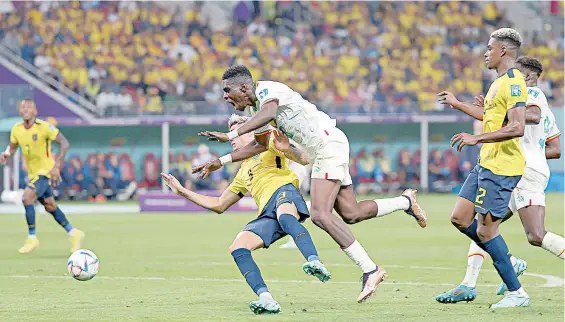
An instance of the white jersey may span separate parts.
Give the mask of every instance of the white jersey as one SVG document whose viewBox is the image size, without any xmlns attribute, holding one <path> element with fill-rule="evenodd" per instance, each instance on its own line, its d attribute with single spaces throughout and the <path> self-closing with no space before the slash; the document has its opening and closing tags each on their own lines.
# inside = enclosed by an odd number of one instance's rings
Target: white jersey
<svg viewBox="0 0 565 322">
<path fill-rule="evenodd" d="M 540 108 L 541 116 L 539 124 L 527 125 L 525 128 L 524 136 L 520 138 L 521 147 L 526 157 L 526 170 L 530 169 L 548 178 L 550 174 L 549 168 L 545 154 L 545 144 L 550 135 L 551 130 L 559 132 L 555 122 L 555 118 L 549 108 L 547 100 L 543 92 L 538 87 L 528 87 L 528 93 L 527 106 L 537 106 Z"/>
<path fill-rule="evenodd" d="M 278 82 L 268 81 L 258 81 L 255 90 L 255 94 L 258 99 L 257 106 L 251 108 L 252 115 L 258 112 L 265 103 L 272 101 L 278 101 L 278 107 L 275 120 L 275 125 L 291 139 L 303 147 L 313 160 L 320 148 L 324 146 L 326 142 L 324 139 L 324 131 L 335 128 L 336 124 L 335 120 L 330 118 L 327 114 L 317 109 L 315 105 L 306 100 L 298 93 L 294 91 L 284 84 Z M 255 133 L 260 134 L 269 130 L 269 126 L 257 129 Z"/>
</svg>

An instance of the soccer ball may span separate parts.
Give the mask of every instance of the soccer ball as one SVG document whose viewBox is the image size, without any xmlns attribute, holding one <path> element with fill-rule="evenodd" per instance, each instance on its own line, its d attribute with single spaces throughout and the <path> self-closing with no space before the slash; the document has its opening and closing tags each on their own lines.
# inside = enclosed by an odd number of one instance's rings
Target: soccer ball
<svg viewBox="0 0 565 322">
<path fill-rule="evenodd" d="M 75 252 L 69 257 L 68 262 L 68 270 L 72 277 L 80 281 L 87 281 L 92 279 L 98 273 L 99 269 L 99 260 L 97 256 L 91 251 L 86 249 L 80 249 Z"/>
</svg>

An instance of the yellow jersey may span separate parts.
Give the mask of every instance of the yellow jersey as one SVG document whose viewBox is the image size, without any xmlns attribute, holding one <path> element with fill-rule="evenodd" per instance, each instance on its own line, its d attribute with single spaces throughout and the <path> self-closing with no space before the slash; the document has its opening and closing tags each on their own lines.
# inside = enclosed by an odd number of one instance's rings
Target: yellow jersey
<svg viewBox="0 0 565 322">
<path fill-rule="evenodd" d="M 525 81 L 522 74 L 517 69 L 513 68 L 497 78 L 491 85 L 485 98 L 484 106 L 483 127 L 484 133 L 493 132 L 500 129 L 508 123 L 507 111 L 515 107 L 524 107 L 527 100 L 527 89 Z M 525 164 L 525 159 L 520 146 L 519 138 L 514 138 L 510 140 L 500 142 L 483 144 L 480 151 L 480 157 L 479 162 L 481 166 L 488 169 L 496 175 L 511 176 L 516 176 L 524 174 Z"/>
<path fill-rule="evenodd" d="M 292 184 L 299 189 L 299 180 L 297 176 L 288 166 L 289 161 L 284 154 L 275 148 L 272 138 L 269 141 L 268 150 L 262 153 L 243 161 L 240 168 L 233 181 L 227 188 L 232 192 L 242 197 L 249 192 L 256 202 L 258 209 L 260 215 L 263 209 L 270 199 L 279 188 L 287 184 Z"/>
<path fill-rule="evenodd" d="M 43 176 L 50 177 L 49 173 L 55 164 L 51 151 L 51 144 L 60 131 L 54 126 L 42 120 L 36 119 L 31 128 L 26 129 L 23 122 L 17 124 L 12 128 L 10 136 L 10 143 L 19 145 L 28 169 L 28 177 L 30 182 L 34 182 L 38 176 Z"/>
</svg>

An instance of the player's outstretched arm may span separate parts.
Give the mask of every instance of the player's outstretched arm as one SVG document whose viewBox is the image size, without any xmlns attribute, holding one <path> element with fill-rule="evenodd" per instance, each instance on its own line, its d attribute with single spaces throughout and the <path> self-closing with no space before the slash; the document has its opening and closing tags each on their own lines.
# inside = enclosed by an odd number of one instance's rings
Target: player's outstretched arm
<svg viewBox="0 0 565 322">
<path fill-rule="evenodd" d="M 200 194 L 189 190 L 183 187 L 177 179 L 172 174 L 161 173 L 161 175 L 166 184 L 174 193 L 187 199 L 206 209 L 213 211 L 219 214 L 223 213 L 230 207 L 242 198 L 228 189 L 225 190 L 220 197 L 213 197 Z"/>
<path fill-rule="evenodd" d="M 550 139 L 547 140 L 545 144 L 546 149 L 545 150 L 546 159 L 560 159 L 561 155 L 561 145 L 559 136 L 555 136 L 554 138 Z"/>
<path fill-rule="evenodd" d="M 231 158 L 231 162 L 236 162 L 244 160 L 264 152 L 268 149 L 267 145 L 263 142 L 263 138 L 266 138 L 268 143 L 268 134 L 260 138 L 258 137 L 252 142 L 242 148 L 238 149 L 231 153 L 230 152 Z"/>
<path fill-rule="evenodd" d="M 272 100 L 262 105 L 260 110 L 248 121 L 236 130 L 230 132 L 229 137 L 230 135 L 230 140 L 238 136 L 251 132 L 264 126 L 275 119 L 278 106 L 278 101 Z"/>
<path fill-rule="evenodd" d="M 449 105 L 453 108 L 459 110 L 468 115 L 478 120 L 482 121 L 484 113 L 484 97 L 481 95 L 475 97 L 475 102 L 471 104 L 459 101 L 452 92 L 444 91 L 437 94 L 438 98 L 438 102 Z"/>
<path fill-rule="evenodd" d="M 526 110 L 524 106 L 519 106 L 507 110 L 508 124 L 500 129 L 492 132 L 477 135 L 478 143 L 491 143 L 504 141 L 515 138 L 524 136 L 525 124 L 525 118 Z"/>
</svg>

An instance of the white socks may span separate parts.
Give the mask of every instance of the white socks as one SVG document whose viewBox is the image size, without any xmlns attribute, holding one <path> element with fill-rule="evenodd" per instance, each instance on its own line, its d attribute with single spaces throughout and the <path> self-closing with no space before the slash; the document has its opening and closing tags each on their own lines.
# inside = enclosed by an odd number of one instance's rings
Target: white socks
<svg viewBox="0 0 565 322">
<path fill-rule="evenodd" d="M 468 253 L 468 261 L 466 274 L 464 279 L 461 284 L 470 287 L 476 287 L 477 280 L 482 266 L 485 258 L 488 254 L 473 241 L 471 242 Z"/>
<path fill-rule="evenodd" d="M 273 299 L 273 298 L 270 292 L 264 292 L 260 294 L 259 297 L 260 298 L 268 298 Z"/>
<path fill-rule="evenodd" d="M 562 259 L 564 259 L 565 253 L 564 255 L 565 249 L 565 239 L 562 237 L 551 232 L 547 232 L 542 241 L 541 247 L 546 250 L 552 253 Z"/>
<path fill-rule="evenodd" d="M 33 235 L 28 235 L 28 239 L 33 239 L 37 238 L 35 234 Z"/>
<path fill-rule="evenodd" d="M 377 204 L 378 208 L 377 217 L 381 217 L 396 211 L 401 210 L 406 210 L 409 208 L 410 204 L 409 200 L 403 196 L 393 198 L 379 199 L 374 200 Z"/>
<path fill-rule="evenodd" d="M 359 266 L 363 273 L 367 273 L 372 271 L 376 269 L 376 264 L 372 261 L 367 253 L 356 239 L 353 244 L 343 250 L 349 257 L 353 261 Z"/>
<path fill-rule="evenodd" d="M 72 228 L 68 233 L 69 236 L 72 237 L 74 236 L 76 229 L 74 228 Z"/>
<path fill-rule="evenodd" d="M 510 293 L 515 294 L 519 294 L 523 296 L 528 296 L 528 295 L 523 288 L 524 287 L 520 287 L 518 290 L 509 292 Z"/>
</svg>

